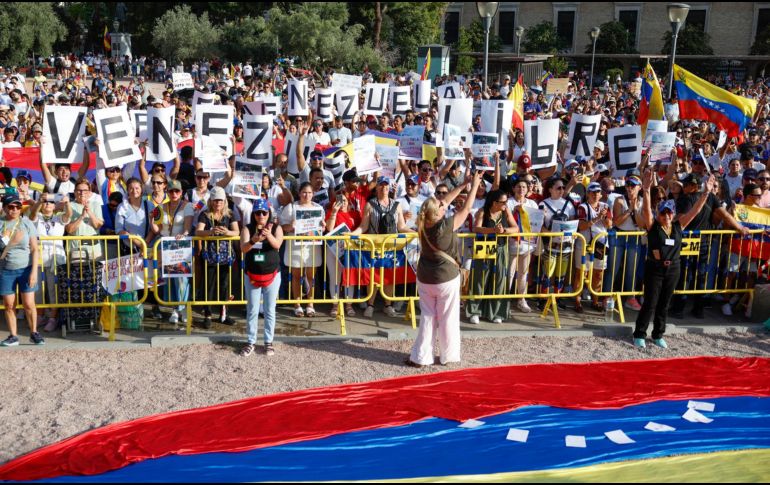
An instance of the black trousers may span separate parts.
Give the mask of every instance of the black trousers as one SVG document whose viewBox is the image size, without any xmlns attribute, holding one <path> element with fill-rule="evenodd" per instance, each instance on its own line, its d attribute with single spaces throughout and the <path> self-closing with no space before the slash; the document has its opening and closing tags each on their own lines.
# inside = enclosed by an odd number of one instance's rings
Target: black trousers
<svg viewBox="0 0 770 485">
<path fill-rule="evenodd" d="M 644 282 L 644 301 L 635 325 L 634 338 L 645 338 L 651 318 L 653 322 L 652 339 L 661 339 L 665 331 L 666 319 L 669 305 L 679 280 L 680 272 L 680 264 L 677 262 L 667 267 L 658 262 L 647 261 L 645 265 Z"/>
</svg>

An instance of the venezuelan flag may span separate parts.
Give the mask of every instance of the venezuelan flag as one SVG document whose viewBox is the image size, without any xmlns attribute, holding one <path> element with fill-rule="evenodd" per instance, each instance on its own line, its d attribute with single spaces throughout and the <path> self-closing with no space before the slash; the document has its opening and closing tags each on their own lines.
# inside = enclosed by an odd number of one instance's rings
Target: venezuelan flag
<svg viewBox="0 0 770 485">
<path fill-rule="evenodd" d="M 638 122 L 642 128 L 642 137 L 644 138 L 649 120 L 664 120 L 665 118 L 661 89 L 656 75 L 651 65 L 648 63 L 644 71 L 642 79 L 641 96 L 638 118 Z"/>
<path fill-rule="evenodd" d="M 688 358 L 568 364 L 543 364 L 467 369 L 261 396 L 209 407 L 152 416 L 88 431 L 0 465 L 0 481 L 42 480 L 57 483 L 214 482 L 404 480 L 468 482 L 509 481 L 716 482 L 762 482 L 770 474 L 770 358 L 692 357 Z M 582 437 L 586 447 L 566 447 L 566 436 Z M 619 432 L 631 439 L 622 444 L 612 440 L 609 432 Z M 694 423 L 683 417 L 694 413 L 711 421 Z M 458 426 L 476 419 L 475 427 Z M 650 425 L 667 427 L 663 433 Z M 416 448 L 425 459 L 415 459 Z M 507 439 L 514 430 L 519 437 Z"/>
<path fill-rule="evenodd" d="M 540 79 L 541 84 L 552 78 L 553 78 L 553 74 L 549 71 L 543 71 L 543 72 Z"/>
<path fill-rule="evenodd" d="M 770 261 L 770 237 L 765 233 L 756 233 L 745 239 L 739 235 L 733 236 L 730 247 L 730 251 L 745 258 L 754 259 L 759 259 L 763 261 Z M 765 231 L 770 230 L 770 209 L 755 207 L 739 204 L 737 204 L 735 210 L 735 217 L 742 225 L 752 230 L 761 230 Z"/>
<path fill-rule="evenodd" d="M 738 136 L 752 119 L 756 111 L 757 101 L 735 95 L 700 78 L 678 66 L 674 64 L 674 83 L 676 88 L 681 119 L 689 119 L 706 120 L 714 123 L 731 137 Z"/>
<path fill-rule="evenodd" d="M 106 52 L 110 52 L 111 50 L 111 40 L 110 35 L 108 32 L 108 27 L 105 25 L 103 37 L 103 44 Z"/>
<path fill-rule="evenodd" d="M 431 58 L 431 51 L 429 47 L 428 49 L 426 57 L 426 58 L 421 75 L 421 80 L 427 80 L 429 75 L 430 70 Z"/>
<path fill-rule="evenodd" d="M 516 83 L 509 93 L 508 100 L 513 101 L 514 103 L 514 107 L 512 119 L 512 128 L 516 128 L 523 131 L 524 126 L 523 123 L 523 106 L 524 98 L 523 75 L 520 75 Z"/>
</svg>

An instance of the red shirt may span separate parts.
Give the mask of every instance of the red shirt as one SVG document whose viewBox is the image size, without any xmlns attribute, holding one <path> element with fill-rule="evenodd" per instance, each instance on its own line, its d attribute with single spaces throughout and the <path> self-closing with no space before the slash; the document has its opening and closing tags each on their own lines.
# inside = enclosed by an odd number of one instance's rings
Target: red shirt
<svg viewBox="0 0 770 485">
<path fill-rule="evenodd" d="M 370 190 L 368 185 L 361 184 L 354 192 L 344 192 L 344 193 L 348 200 L 349 208 L 349 212 L 352 216 L 355 223 L 355 227 L 351 226 L 351 230 L 358 227 L 362 221 L 364 209 L 370 196 Z"/>
<path fill-rule="evenodd" d="M 357 223 L 355 217 L 356 214 L 350 211 L 346 212 L 340 211 L 336 214 L 336 218 L 334 223 L 334 227 L 327 227 L 327 231 L 332 231 L 336 227 L 344 223 L 348 226 L 351 231 L 355 230 L 360 224 L 360 216 Z M 326 212 L 326 220 L 328 220 L 331 215 L 333 204 L 330 205 Z"/>
</svg>

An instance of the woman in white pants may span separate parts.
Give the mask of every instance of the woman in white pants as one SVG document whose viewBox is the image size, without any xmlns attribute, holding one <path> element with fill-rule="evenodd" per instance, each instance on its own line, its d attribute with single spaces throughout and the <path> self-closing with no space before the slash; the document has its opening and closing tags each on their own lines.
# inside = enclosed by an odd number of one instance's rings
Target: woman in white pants
<svg viewBox="0 0 770 485">
<path fill-rule="evenodd" d="M 476 172 L 473 178 L 472 187 L 464 205 L 453 217 L 446 218 L 447 204 L 432 197 L 423 203 L 417 222 L 420 238 L 421 252 L 417 270 L 417 291 L 420 298 L 420 325 L 417 338 L 413 346 L 410 357 L 404 362 L 408 365 L 418 367 L 432 365 L 434 361 L 433 345 L 438 332 L 440 360 L 441 365 L 460 361 L 461 353 L 460 322 L 460 294 L 461 278 L 457 261 L 459 254 L 460 243 L 455 233 L 463 226 L 470 212 L 480 184 L 482 172 Z"/>
</svg>

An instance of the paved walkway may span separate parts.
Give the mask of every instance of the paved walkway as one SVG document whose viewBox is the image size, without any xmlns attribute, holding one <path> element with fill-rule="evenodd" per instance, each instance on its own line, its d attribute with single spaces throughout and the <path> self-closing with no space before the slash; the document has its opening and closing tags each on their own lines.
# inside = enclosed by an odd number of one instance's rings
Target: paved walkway
<svg viewBox="0 0 770 485">
<path fill-rule="evenodd" d="M 205 330 L 200 326 L 201 316 L 195 312 L 192 335 L 188 336 L 183 330 L 177 330 L 167 321 L 168 311 L 163 322 L 147 317 L 141 330 L 116 330 L 116 342 L 108 342 L 106 333 L 69 333 L 65 338 L 58 332 L 44 334 L 47 344 L 40 349 L 81 348 L 135 348 L 153 346 L 169 346 L 237 340 L 245 340 L 245 307 L 231 306 L 230 315 L 237 321 L 233 327 L 215 322 L 211 330 Z M 316 305 L 318 313 L 315 318 L 298 318 L 293 316 L 290 307 L 279 307 L 275 340 L 280 341 L 317 340 L 389 340 L 414 339 L 417 332 L 404 317 L 390 318 L 381 313 L 379 305 L 372 318 L 363 318 L 361 308 L 356 308 L 357 317 L 346 317 L 347 335 L 341 336 L 339 320 L 329 317 L 330 305 Z M 461 326 L 464 337 L 561 336 L 565 337 L 603 335 L 630 337 L 637 312 L 626 310 L 627 323 L 606 322 L 604 314 L 587 309 L 582 316 L 569 309 L 560 309 L 561 329 L 555 328 L 553 316 L 542 318 L 539 313 L 524 314 L 517 312 L 504 324 L 482 323 L 474 326 L 463 319 Z M 743 316 L 725 317 L 716 309 L 706 309 L 706 319 L 699 320 L 687 315 L 684 320 L 669 319 L 668 334 L 688 332 L 705 333 L 724 333 L 730 330 L 745 331 L 763 331 L 762 323 L 751 322 Z M 23 320 L 19 325 L 22 344 L 18 348 L 33 348 L 28 339 L 28 330 Z M 150 315 L 150 306 L 147 304 L 145 315 Z M 262 335 L 262 319 L 260 319 L 260 339 Z"/>
</svg>

